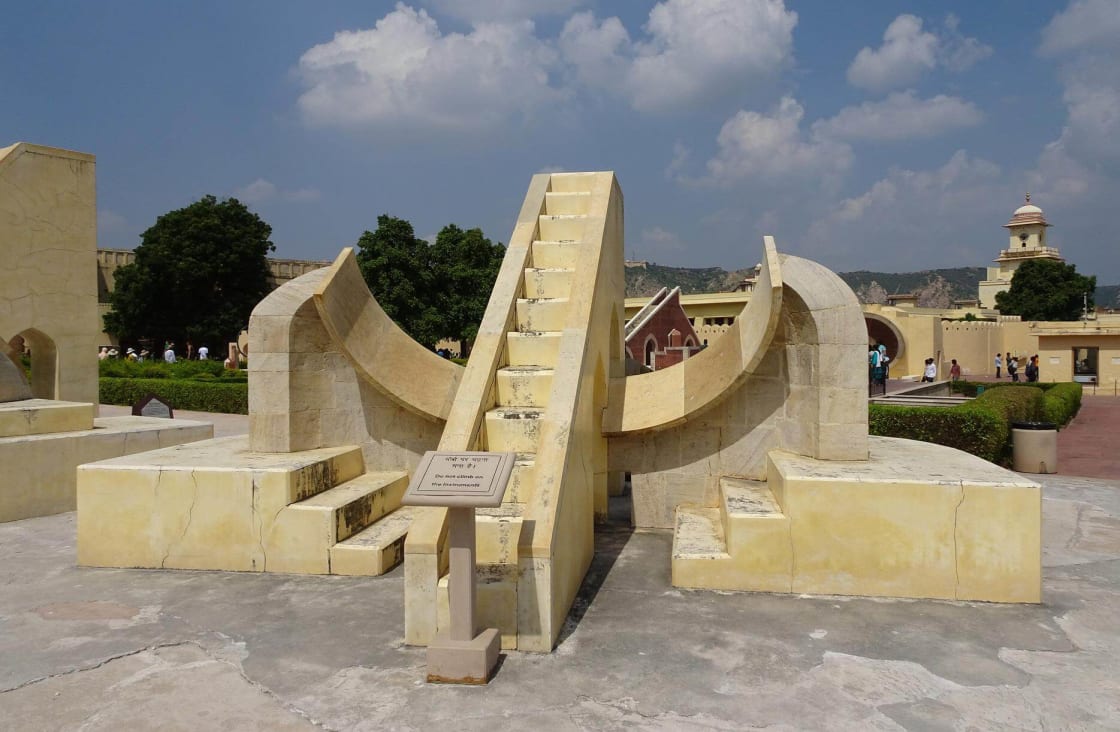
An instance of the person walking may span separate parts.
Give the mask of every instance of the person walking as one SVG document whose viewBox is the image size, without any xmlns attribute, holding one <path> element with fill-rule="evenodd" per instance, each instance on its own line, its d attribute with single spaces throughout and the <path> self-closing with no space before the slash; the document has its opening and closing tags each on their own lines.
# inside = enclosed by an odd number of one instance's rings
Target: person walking
<svg viewBox="0 0 1120 732">
<path fill-rule="evenodd" d="M 163 355 L 165 363 L 176 363 L 176 356 L 173 345 L 170 341 L 165 344 L 165 350 Z"/>
<path fill-rule="evenodd" d="M 1019 382 L 1018 363 L 1017 356 L 1011 356 L 1008 361 L 1007 366 L 1007 370 L 1013 382 Z"/>
<path fill-rule="evenodd" d="M 208 359 L 209 353 L 208 347 L 204 344 L 198 348 L 198 358 L 200 361 L 204 361 Z"/>
<path fill-rule="evenodd" d="M 1001 376 L 1001 371 L 1002 361 L 1000 353 L 996 352 L 994 360 L 995 370 L 995 376 L 998 380 Z"/>
<path fill-rule="evenodd" d="M 960 380 L 961 376 L 961 368 L 956 359 L 951 359 L 950 377 L 951 381 L 956 381 Z"/>
<path fill-rule="evenodd" d="M 1038 355 L 1031 356 L 1026 367 L 1025 372 L 1028 383 L 1034 383 L 1038 381 L 1039 377 L 1038 360 Z"/>
</svg>

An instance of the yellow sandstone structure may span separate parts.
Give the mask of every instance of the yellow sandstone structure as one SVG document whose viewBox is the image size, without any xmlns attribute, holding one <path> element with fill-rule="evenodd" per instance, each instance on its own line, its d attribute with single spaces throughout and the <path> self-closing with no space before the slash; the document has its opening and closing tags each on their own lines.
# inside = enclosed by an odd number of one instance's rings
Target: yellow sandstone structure
<svg viewBox="0 0 1120 732">
<path fill-rule="evenodd" d="M 20 142 L 0 150 L 0 312 L 0 522 L 69 511 L 75 509 L 76 469 L 79 464 L 213 436 L 212 426 L 203 423 L 136 417 L 98 418 L 97 331 L 95 164 L 93 155 Z M 28 382 L 20 358 L 24 350 L 30 350 L 31 378 Z"/>
<path fill-rule="evenodd" d="M 594 553 L 594 526 L 630 471 L 636 527 L 674 531 L 673 583 L 696 588 L 1039 602 L 1041 489 L 1032 481 L 949 448 L 867 435 L 866 326 L 854 294 L 835 274 L 808 260 L 781 254 L 768 236 L 752 298 L 723 336 L 679 366 L 627 377 L 624 356 L 623 200 L 612 172 L 537 174 L 528 189 L 469 361 L 462 369 L 415 344 L 389 319 L 366 289 L 351 250 L 344 250 L 331 267 L 294 279 L 261 301 L 250 322 L 250 434 L 247 440 L 216 440 L 83 466 L 79 482 L 78 551 L 81 564 L 357 574 L 381 574 L 404 556 L 405 642 L 424 646 L 448 626 L 448 509 L 399 506 L 400 493 L 425 450 L 514 452 L 515 465 L 500 507 L 476 511 L 478 627 L 498 628 L 503 648 L 547 652 L 554 646 Z"/>
</svg>

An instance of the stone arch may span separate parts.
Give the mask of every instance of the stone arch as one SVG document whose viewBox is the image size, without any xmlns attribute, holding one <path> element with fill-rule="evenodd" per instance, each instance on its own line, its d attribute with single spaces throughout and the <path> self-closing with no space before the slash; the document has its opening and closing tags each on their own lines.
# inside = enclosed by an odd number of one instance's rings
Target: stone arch
<svg viewBox="0 0 1120 732">
<path fill-rule="evenodd" d="M 30 388 L 32 397 L 46 399 L 58 399 L 58 351 L 54 340 L 37 328 L 28 328 L 16 334 L 16 337 L 11 339 L 21 338 L 26 348 L 31 352 L 31 371 Z"/>
<path fill-rule="evenodd" d="M 888 319 L 878 315 L 869 313 L 863 313 L 868 333 L 869 346 L 880 344 L 887 345 L 887 354 L 891 361 L 896 361 L 906 353 L 906 347 L 905 338 L 899 329 Z"/>
</svg>

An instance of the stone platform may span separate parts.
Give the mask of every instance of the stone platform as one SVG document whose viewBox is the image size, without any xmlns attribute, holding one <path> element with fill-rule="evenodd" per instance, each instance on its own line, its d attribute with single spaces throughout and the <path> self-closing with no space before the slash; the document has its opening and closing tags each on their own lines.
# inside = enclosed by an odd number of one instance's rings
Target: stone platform
<svg viewBox="0 0 1120 732">
<path fill-rule="evenodd" d="M 0 727 L 22 730 L 219 729 L 305 730 L 442 729 L 489 732 L 516 724 L 532 730 L 656 729 L 661 730 L 1099 730 L 1120 728 L 1120 690 L 1115 681 L 1120 653 L 1120 482 L 1043 475 L 1043 604 L 1014 604 L 688 591 L 669 584 L 671 532 L 628 532 L 629 504 L 610 508 L 620 522 L 597 531 L 595 558 L 553 655 L 508 652 L 487 688 L 425 684 L 425 648 L 403 646 L 403 570 L 379 578 L 85 568 L 74 566 L 74 513 L 0 524 Z"/>
<path fill-rule="evenodd" d="M 126 416 L 93 418 L 93 404 L 35 400 L 0 404 L 0 421 L 17 431 L 16 435 L 0 437 L 0 522 L 71 511 L 76 507 L 76 469 L 81 464 L 209 438 L 214 428 L 208 423 L 185 420 Z M 21 424 L 38 432 L 19 431 Z"/>
<path fill-rule="evenodd" d="M 398 508 L 408 479 L 403 471 L 366 472 L 360 447 L 348 446 L 281 454 L 249 451 L 247 435 L 214 439 L 83 465 L 78 472 L 78 563 L 89 566 L 197 569 L 318 574 L 378 575 L 399 563 L 412 509 Z"/>
<path fill-rule="evenodd" d="M 966 453 L 930 443 L 871 436 L 868 461 L 821 461 L 780 451 L 770 452 L 767 482 L 723 478 L 719 507 L 679 507 L 673 559 L 673 578 L 676 585 L 691 588 L 1038 603 L 1041 599 L 1041 485 Z"/>
</svg>

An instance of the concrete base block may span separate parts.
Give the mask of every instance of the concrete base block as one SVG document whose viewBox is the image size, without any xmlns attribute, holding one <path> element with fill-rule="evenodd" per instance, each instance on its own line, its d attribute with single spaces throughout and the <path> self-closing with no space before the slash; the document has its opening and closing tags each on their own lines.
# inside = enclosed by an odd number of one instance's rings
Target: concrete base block
<svg viewBox="0 0 1120 732">
<path fill-rule="evenodd" d="M 438 633 L 428 648 L 427 655 L 428 670 L 427 681 L 432 683 L 487 684 L 498 661 L 500 639 L 497 628 L 488 628 L 479 633 L 474 639 L 467 641 L 452 640 L 446 633 Z"/>
</svg>

